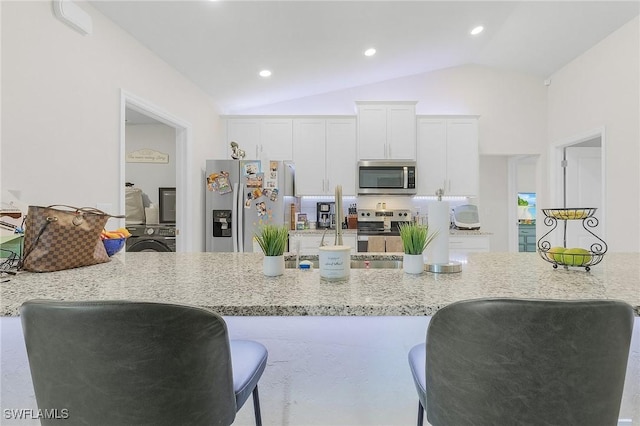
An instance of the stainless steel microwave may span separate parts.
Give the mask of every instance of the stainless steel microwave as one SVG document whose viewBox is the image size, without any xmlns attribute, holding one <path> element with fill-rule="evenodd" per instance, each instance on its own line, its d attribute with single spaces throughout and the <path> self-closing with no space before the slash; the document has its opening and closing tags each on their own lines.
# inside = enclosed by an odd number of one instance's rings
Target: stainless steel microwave
<svg viewBox="0 0 640 426">
<path fill-rule="evenodd" d="M 357 176 L 358 194 L 363 195 L 413 195 L 417 193 L 416 186 L 416 162 L 409 160 L 364 160 L 358 162 L 357 171 Z"/>
</svg>

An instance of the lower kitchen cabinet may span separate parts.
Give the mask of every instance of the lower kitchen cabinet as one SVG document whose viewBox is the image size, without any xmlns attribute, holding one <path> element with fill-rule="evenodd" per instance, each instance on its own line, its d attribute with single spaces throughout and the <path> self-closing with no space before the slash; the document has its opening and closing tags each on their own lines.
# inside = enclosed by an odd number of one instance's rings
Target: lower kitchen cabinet
<svg viewBox="0 0 640 426">
<path fill-rule="evenodd" d="M 519 224 L 519 231 L 518 235 L 519 239 L 519 252 L 536 252 L 536 224 Z"/>
<path fill-rule="evenodd" d="M 460 235 L 458 234 L 449 236 L 449 256 L 451 261 L 464 261 L 469 253 L 478 252 L 490 252 L 490 235 Z"/>
<path fill-rule="evenodd" d="M 316 233 L 300 233 L 290 234 L 289 239 L 289 252 L 296 253 L 297 251 L 298 243 L 300 248 L 299 253 L 301 255 L 318 255 L 318 250 L 320 246 L 322 238 L 322 233 L 314 232 Z M 357 243 L 356 234 L 343 234 L 343 245 L 351 247 L 351 254 L 357 254 Z M 334 245 L 335 235 L 335 230 L 329 230 L 326 234 L 324 241 L 326 245 Z"/>
</svg>

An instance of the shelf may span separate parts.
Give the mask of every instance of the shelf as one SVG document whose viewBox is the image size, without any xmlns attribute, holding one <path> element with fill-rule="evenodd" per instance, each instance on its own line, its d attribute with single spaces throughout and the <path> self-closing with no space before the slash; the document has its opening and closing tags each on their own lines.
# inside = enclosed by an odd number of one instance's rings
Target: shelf
<svg viewBox="0 0 640 426">
<path fill-rule="evenodd" d="M 538 240 L 537 246 L 539 255 L 546 261 L 552 263 L 553 267 L 564 266 L 566 270 L 570 267 L 583 267 L 588 272 L 591 266 L 600 263 L 607 250 L 607 244 L 591 230 L 599 224 L 598 220 L 594 215 L 597 209 L 595 208 L 563 208 L 561 209 L 542 209 L 545 216 L 544 220 L 544 224 L 552 228 Z M 546 237 L 556 229 L 558 224 L 558 220 L 564 220 L 564 238 L 563 249 L 567 249 L 566 245 L 567 220 L 581 220 L 583 228 L 591 235 L 595 238 L 595 242 L 590 245 L 589 249 L 584 249 L 584 253 L 572 253 L 568 254 L 555 252 L 554 248 Z"/>
<path fill-rule="evenodd" d="M 542 209 L 545 216 L 556 219 L 567 220 L 580 220 L 585 219 L 591 217 L 595 214 L 596 208 L 562 208 L 558 209 Z"/>
<path fill-rule="evenodd" d="M 556 253 L 550 250 L 552 249 L 546 250 L 541 249 L 537 251 L 543 259 L 553 264 L 553 268 L 557 268 L 558 266 L 573 267 L 583 267 L 588 271 L 590 267 L 599 263 L 603 258 L 605 252 L 596 252 L 588 250 L 586 253 L 572 254 Z"/>
</svg>

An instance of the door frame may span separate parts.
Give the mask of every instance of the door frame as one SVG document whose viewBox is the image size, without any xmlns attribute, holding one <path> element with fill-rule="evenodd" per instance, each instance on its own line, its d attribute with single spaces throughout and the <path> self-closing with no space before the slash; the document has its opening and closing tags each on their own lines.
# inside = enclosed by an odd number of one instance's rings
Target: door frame
<svg viewBox="0 0 640 426">
<path fill-rule="evenodd" d="M 166 125 L 175 129 L 176 137 L 176 157 L 175 161 L 176 167 L 176 232 L 179 237 L 176 240 L 176 252 L 186 251 L 192 246 L 193 226 L 193 221 L 187 219 L 188 207 L 193 205 L 193 195 L 188 184 L 188 161 L 191 157 L 193 142 L 193 130 L 191 124 L 171 114 L 162 108 L 145 99 L 121 88 L 120 123 L 120 190 L 119 194 L 120 212 L 124 215 L 125 205 L 125 192 L 126 146 L 125 142 L 126 116 L 126 108 L 131 109 L 150 117 Z"/>
<path fill-rule="evenodd" d="M 507 162 L 508 177 L 507 184 L 507 210 L 508 217 L 507 221 L 508 231 L 507 235 L 508 241 L 508 252 L 519 252 L 519 237 L 517 199 L 518 199 L 517 184 L 518 164 L 524 160 L 528 160 L 535 157 L 536 173 L 535 179 L 536 185 L 536 192 L 539 196 L 539 178 L 540 154 L 522 154 L 518 155 L 513 155 L 508 157 Z M 536 207 L 536 216 L 538 216 L 539 209 Z"/>
<path fill-rule="evenodd" d="M 570 137 L 553 142 L 550 146 L 549 158 L 551 160 L 549 165 L 550 179 L 549 183 L 550 193 L 549 198 L 554 205 L 558 207 L 563 207 L 563 192 L 562 170 L 561 163 L 563 159 L 563 152 L 565 148 L 571 147 L 593 139 L 600 138 L 601 168 L 601 206 L 598 216 L 600 222 L 598 232 L 601 239 L 606 240 L 606 201 L 605 197 L 606 189 L 606 130 L 604 126 L 601 126 Z"/>
</svg>

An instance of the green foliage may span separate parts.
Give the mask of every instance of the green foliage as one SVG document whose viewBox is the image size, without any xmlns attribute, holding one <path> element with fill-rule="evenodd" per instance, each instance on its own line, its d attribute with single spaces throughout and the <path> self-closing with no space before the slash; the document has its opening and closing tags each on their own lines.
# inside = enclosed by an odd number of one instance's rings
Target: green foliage
<svg viewBox="0 0 640 426">
<path fill-rule="evenodd" d="M 265 256 L 279 256 L 284 254 L 288 238 L 288 230 L 286 226 L 264 225 L 255 236 L 255 237 Z"/>
<path fill-rule="evenodd" d="M 428 226 L 418 224 L 414 222 L 400 225 L 400 234 L 403 244 L 403 249 L 405 254 L 422 254 L 425 249 L 433 240 L 437 236 L 437 232 L 429 234 L 428 231 Z"/>
<path fill-rule="evenodd" d="M 528 201 L 527 201 L 523 199 L 519 196 L 518 197 L 518 206 L 527 206 L 529 205 Z"/>
</svg>

